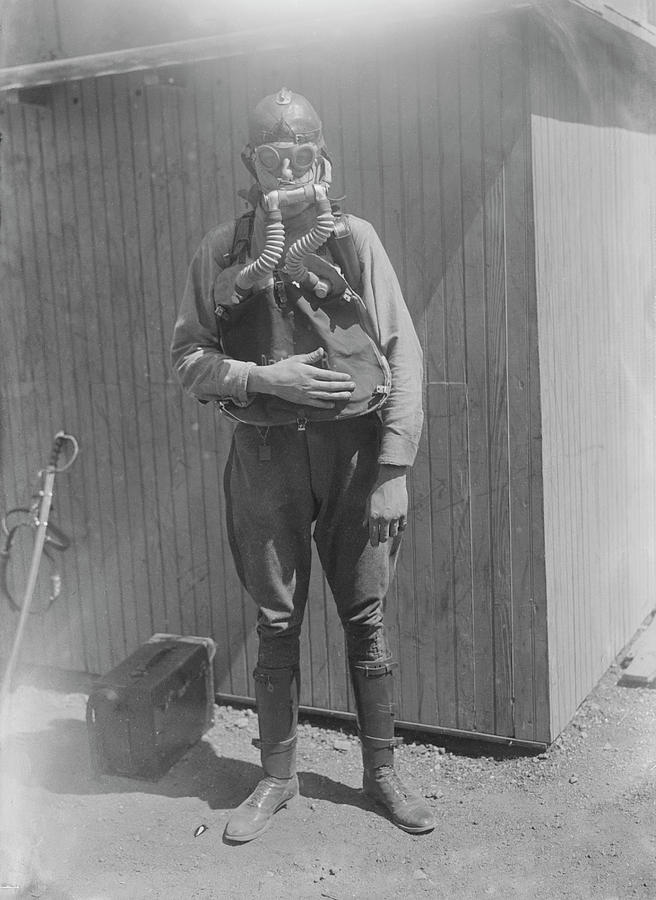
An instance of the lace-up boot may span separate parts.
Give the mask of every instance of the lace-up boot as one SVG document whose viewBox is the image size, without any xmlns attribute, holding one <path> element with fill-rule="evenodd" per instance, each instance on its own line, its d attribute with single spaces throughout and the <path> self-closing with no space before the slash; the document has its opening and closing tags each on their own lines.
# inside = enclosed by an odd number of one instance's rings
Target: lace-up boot
<svg viewBox="0 0 656 900">
<path fill-rule="evenodd" d="M 296 774 L 296 750 L 299 690 L 299 673 L 297 668 L 270 669 L 257 666 L 254 672 L 255 690 L 260 738 L 252 742 L 260 749 L 261 761 L 265 776 L 245 801 L 232 812 L 223 835 L 228 840 L 238 842 L 250 841 L 259 836 L 269 825 L 274 814 L 298 794 L 299 786 Z"/>
<path fill-rule="evenodd" d="M 433 815 L 428 805 L 422 797 L 405 786 L 393 766 L 381 766 L 372 770 L 364 769 L 363 789 L 365 796 L 386 808 L 394 824 L 404 831 L 415 834 L 431 831 L 435 825 Z"/>
<path fill-rule="evenodd" d="M 394 737 L 393 666 L 391 660 L 378 661 L 352 662 L 350 667 L 356 704 L 359 737 L 361 741 L 364 770 L 363 789 L 365 796 L 384 807 L 390 815 L 393 823 L 406 832 L 416 834 L 431 831 L 435 825 L 433 815 L 428 805 L 421 796 L 404 785 L 394 767 L 394 748 L 397 742 Z"/>
<path fill-rule="evenodd" d="M 264 832 L 269 825 L 274 814 L 298 794 L 299 787 L 298 779 L 296 775 L 288 779 L 279 779 L 268 775 L 258 783 L 255 789 L 244 802 L 233 811 L 225 830 L 225 839 L 236 842 L 246 842 L 254 839 Z"/>
</svg>

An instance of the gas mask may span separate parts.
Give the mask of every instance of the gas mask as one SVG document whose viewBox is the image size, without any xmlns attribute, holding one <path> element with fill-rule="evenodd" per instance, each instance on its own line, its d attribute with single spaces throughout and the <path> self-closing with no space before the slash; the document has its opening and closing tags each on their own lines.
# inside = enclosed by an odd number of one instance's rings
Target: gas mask
<svg viewBox="0 0 656 900">
<path fill-rule="evenodd" d="M 267 96 L 257 104 L 249 118 L 249 143 L 242 153 L 242 160 L 262 191 L 261 204 L 265 212 L 266 230 L 264 250 L 257 259 L 242 270 L 237 277 L 234 296 L 236 300 L 242 299 L 255 283 L 265 283 L 273 278 L 273 271 L 282 258 L 285 240 L 284 213 L 286 207 L 297 206 L 301 209 L 316 204 L 316 222 L 309 232 L 294 243 L 287 252 L 283 269 L 292 280 L 320 295 L 329 288 L 307 266 L 307 260 L 327 239 L 335 225 L 327 192 L 331 182 L 331 163 L 325 149 L 320 118 L 307 99 L 283 87 L 277 94 Z"/>
<path fill-rule="evenodd" d="M 267 96 L 258 103 L 249 117 L 249 143 L 242 153 L 242 160 L 265 194 L 273 190 L 284 190 L 312 183 L 323 184 L 328 190 L 331 180 L 331 164 L 325 148 L 320 117 L 305 97 L 283 88 L 276 94 Z"/>
</svg>

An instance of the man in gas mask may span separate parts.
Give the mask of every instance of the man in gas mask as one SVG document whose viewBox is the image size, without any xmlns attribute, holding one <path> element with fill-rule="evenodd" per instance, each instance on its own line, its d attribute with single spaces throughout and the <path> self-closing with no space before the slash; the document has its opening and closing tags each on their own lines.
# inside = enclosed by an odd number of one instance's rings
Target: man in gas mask
<svg viewBox="0 0 656 900">
<path fill-rule="evenodd" d="M 201 402 L 214 402 L 237 422 L 225 475 L 228 531 L 237 572 L 258 607 L 259 652 L 254 678 L 264 776 L 250 796 L 232 813 L 224 834 L 229 841 L 248 841 L 260 835 L 276 812 L 298 793 L 295 759 L 299 687 L 299 639 L 308 590 L 313 537 L 344 628 L 363 757 L 365 795 L 383 806 L 397 826 L 413 834 L 433 829 L 432 813 L 423 799 L 404 786 L 394 768 L 393 663 L 385 635 L 383 610 L 407 517 L 406 474 L 415 457 L 423 421 L 421 349 L 392 266 L 372 226 L 359 218 L 341 215 L 328 198 L 331 168 L 318 115 L 306 98 L 284 89 L 260 101 L 249 118 L 249 141 L 242 158 L 256 181 L 251 196 L 255 212 L 217 227 L 204 238 L 192 261 L 172 344 L 172 362 L 182 386 Z"/>
</svg>

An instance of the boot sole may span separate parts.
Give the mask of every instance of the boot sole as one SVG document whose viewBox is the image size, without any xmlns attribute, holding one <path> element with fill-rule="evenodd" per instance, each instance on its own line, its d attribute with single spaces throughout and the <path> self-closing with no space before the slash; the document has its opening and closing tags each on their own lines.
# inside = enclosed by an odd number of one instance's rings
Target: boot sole
<svg viewBox="0 0 656 900">
<path fill-rule="evenodd" d="M 420 834 L 430 832 L 436 827 L 436 823 L 423 826 L 408 826 L 401 823 L 395 819 L 386 805 L 378 799 L 363 791 L 364 796 L 367 800 L 385 813 L 389 821 L 401 830 L 407 833 L 414 834 Z"/>
<path fill-rule="evenodd" d="M 246 835 L 233 835 L 228 832 L 226 828 L 224 832 L 224 838 L 228 841 L 235 843 L 244 843 L 255 839 L 264 833 L 268 829 L 275 814 L 282 809 L 287 807 L 288 803 L 295 799 L 297 795 L 295 795 L 285 800 L 273 810 L 272 814 L 267 820 L 262 827 L 253 832 L 251 832 Z"/>
</svg>

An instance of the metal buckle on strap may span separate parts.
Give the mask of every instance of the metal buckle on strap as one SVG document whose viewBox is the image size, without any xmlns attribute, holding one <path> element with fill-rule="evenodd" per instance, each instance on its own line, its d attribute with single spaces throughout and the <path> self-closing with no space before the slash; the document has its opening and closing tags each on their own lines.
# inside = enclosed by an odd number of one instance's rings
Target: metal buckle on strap
<svg viewBox="0 0 656 900">
<path fill-rule="evenodd" d="M 398 663 L 391 661 L 384 661 L 380 662 L 357 662 L 352 664 L 354 669 L 359 673 L 363 674 L 365 678 L 374 678 L 389 674 L 397 667 Z"/>
<path fill-rule="evenodd" d="M 400 746 L 404 743 L 403 737 L 382 738 L 366 735 L 359 731 L 359 738 L 364 746 L 368 749 L 374 750 L 381 749 L 394 749 Z"/>
<path fill-rule="evenodd" d="M 251 742 L 252 746 L 260 750 L 275 747 L 283 749 L 293 745 L 297 740 L 297 735 L 295 734 L 290 738 L 279 741 L 265 741 L 260 738 L 253 738 Z"/>
<path fill-rule="evenodd" d="M 274 688 L 273 680 L 270 674 L 255 670 L 253 674 L 254 681 L 264 685 L 267 691 L 273 692 Z"/>
<path fill-rule="evenodd" d="M 274 298 L 277 305 L 281 308 L 286 306 L 287 302 L 287 298 L 285 282 L 279 277 L 274 280 L 273 287 Z"/>
</svg>

